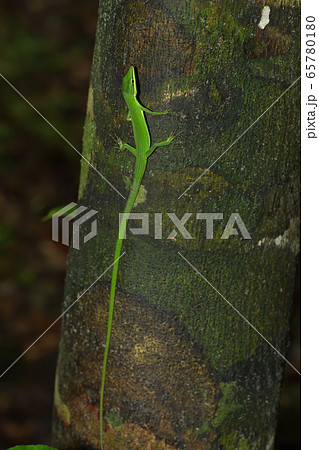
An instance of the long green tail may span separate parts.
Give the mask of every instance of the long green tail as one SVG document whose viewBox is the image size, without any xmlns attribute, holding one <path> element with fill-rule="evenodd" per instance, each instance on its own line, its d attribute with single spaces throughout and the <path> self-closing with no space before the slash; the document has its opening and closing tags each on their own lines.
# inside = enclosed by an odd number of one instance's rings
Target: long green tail
<svg viewBox="0 0 319 450">
<path fill-rule="evenodd" d="M 106 341 L 104 355 L 102 377 L 100 396 L 100 444 L 101 450 L 103 450 L 103 412 L 104 394 L 107 362 L 111 337 L 115 295 L 117 280 L 119 261 L 123 240 L 123 236 L 126 228 L 126 221 L 122 220 L 120 226 L 114 254 L 114 262 L 112 272 L 111 288 L 109 304 L 108 321 Z M 130 213 L 134 205 L 139 189 L 141 181 L 137 179 L 134 179 L 132 188 L 123 213 Z"/>
</svg>

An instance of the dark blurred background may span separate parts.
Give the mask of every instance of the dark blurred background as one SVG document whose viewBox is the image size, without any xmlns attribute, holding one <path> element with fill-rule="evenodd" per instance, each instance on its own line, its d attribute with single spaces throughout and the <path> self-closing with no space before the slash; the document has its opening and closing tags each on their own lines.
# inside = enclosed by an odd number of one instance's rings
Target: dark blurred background
<svg viewBox="0 0 319 450">
<path fill-rule="evenodd" d="M 0 366 L 1 373 L 61 314 L 67 247 L 51 241 L 51 223 L 40 220 L 54 207 L 65 205 L 77 199 L 80 164 L 80 157 L 36 113 L 28 104 L 24 101 L 0 77 L 0 270 L 1 274 L 0 295 L 1 299 Z M 0 23 L 0 71 L 77 149 L 81 149 L 91 62 L 93 53 L 98 5 L 98 0 L 27 0 L 15 1 L 1 0 Z M 57 356 L 60 327 L 59 322 L 29 350 L 21 360 L 0 379 L 0 450 L 18 444 L 49 443 L 53 397 L 54 375 Z M 285 372 L 275 449 L 300 449 L 300 378 L 288 365 Z M 295 367 L 300 368 L 299 333 L 300 310 L 299 295 L 299 277 L 297 277 L 291 336 L 292 344 L 288 357 Z"/>
</svg>

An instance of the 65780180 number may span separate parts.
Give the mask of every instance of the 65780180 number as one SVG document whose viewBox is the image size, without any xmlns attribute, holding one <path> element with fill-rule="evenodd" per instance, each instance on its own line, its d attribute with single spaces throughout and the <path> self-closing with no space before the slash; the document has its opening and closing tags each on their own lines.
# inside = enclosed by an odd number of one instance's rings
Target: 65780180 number
<svg viewBox="0 0 319 450">
<path fill-rule="evenodd" d="M 306 38 L 307 38 L 306 43 L 306 77 L 309 78 L 314 78 L 315 76 L 315 21 L 315 17 L 313 16 L 307 16 L 306 19 L 306 31 L 307 29 Z"/>
</svg>

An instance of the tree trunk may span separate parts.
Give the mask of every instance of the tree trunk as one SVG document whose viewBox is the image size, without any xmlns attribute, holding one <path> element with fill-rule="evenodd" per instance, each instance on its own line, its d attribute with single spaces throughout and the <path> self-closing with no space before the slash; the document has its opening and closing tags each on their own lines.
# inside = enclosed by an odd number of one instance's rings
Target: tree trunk
<svg viewBox="0 0 319 450">
<path fill-rule="evenodd" d="M 298 0 L 270 0 L 270 23 L 262 3 L 245 0 L 189 1 L 163 0 L 139 1 L 101 0 L 83 143 L 83 155 L 127 198 L 132 179 L 135 157 L 128 151 L 121 152 L 115 144 L 116 136 L 134 146 L 131 125 L 121 91 L 122 78 L 131 64 L 137 69 L 140 102 L 152 110 L 170 110 L 170 115 L 147 116 L 153 142 L 164 140 L 171 134 L 181 132 L 169 147 L 160 148 L 150 157 L 135 211 L 150 213 L 150 235 L 140 236 L 128 232 L 123 247 L 125 255 L 121 258 L 105 393 L 105 447 L 112 449 L 176 448 L 195 449 L 270 449 L 273 445 L 284 360 L 273 348 L 285 356 L 299 236 L 299 83 L 290 86 L 299 76 L 299 29 L 300 13 Z M 64 310 L 83 294 L 64 316 L 56 378 L 53 436 L 58 449 L 99 448 L 98 408 L 111 276 L 111 269 L 88 290 L 91 285 L 112 263 L 118 228 L 118 214 L 124 210 L 125 200 L 82 160 L 79 203 L 98 211 L 98 235 L 77 249 L 70 249 L 65 291 Z M 221 239 L 231 213 L 239 213 L 251 237 L 245 240 L 240 230 L 228 239 Z M 185 226 L 194 239 L 184 239 L 180 232 L 167 238 L 174 228 L 167 212 L 174 212 L 179 219 L 187 212 L 193 213 Z M 214 220 L 214 239 L 206 239 L 206 221 L 196 219 L 196 213 L 223 213 L 223 220 Z M 154 212 L 163 214 L 163 239 L 154 239 Z M 177 198 L 209 167 L 207 171 L 182 197 Z M 91 224 L 85 223 L 81 232 L 89 233 Z M 285 90 L 285 94 L 265 112 Z M 241 136 L 264 112 L 263 116 Z"/>
</svg>

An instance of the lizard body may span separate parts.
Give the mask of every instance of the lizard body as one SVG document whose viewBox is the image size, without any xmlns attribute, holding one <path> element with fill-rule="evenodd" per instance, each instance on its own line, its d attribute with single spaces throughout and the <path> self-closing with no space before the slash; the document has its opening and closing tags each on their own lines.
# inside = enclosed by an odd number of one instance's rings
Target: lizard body
<svg viewBox="0 0 319 450">
<path fill-rule="evenodd" d="M 150 135 L 144 114 L 145 112 L 154 115 L 166 114 L 169 111 L 159 112 L 154 112 L 142 106 L 137 99 L 137 90 L 135 72 L 132 65 L 123 79 L 122 88 L 123 96 L 129 111 L 126 119 L 131 120 L 136 148 L 128 144 L 124 143 L 119 139 L 118 144 L 121 149 L 128 149 L 136 157 L 134 176 L 131 190 L 125 208 L 123 212 L 128 214 L 132 211 L 141 183 L 146 167 L 148 158 L 154 151 L 157 147 L 161 147 L 169 145 L 175 137 L 171 135 L 167 140 L 151 145 Z M 126 220 L 122 220 L 119 227 L 119 231 L 115 249 L 111 283 L 108 318 L 107 332 L 103 363 L 101 388 L 100 397 L 100 444 L 101 450 L 103 450 L 103 406 L 107 363 L 111 336 L 114 305 L 117 279 L 120 255 L 123 241 L 123 237 L 126 229 Z"/>
</svg>

